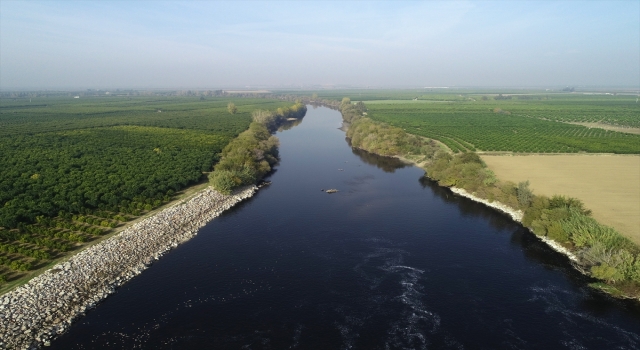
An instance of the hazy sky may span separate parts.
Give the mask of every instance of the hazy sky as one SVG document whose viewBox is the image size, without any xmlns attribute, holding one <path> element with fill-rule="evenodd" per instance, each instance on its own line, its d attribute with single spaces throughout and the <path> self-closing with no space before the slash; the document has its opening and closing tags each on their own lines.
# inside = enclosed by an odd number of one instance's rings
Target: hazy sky
<svg viewBox="0 0 640 350">
<path fill-rule="evenodd" d="M 640 86 L 640 1 L 535 1 L 529 2 L 439 1 L 382 2 L 220 1 L 167 2 L 145 1 L 22 1 L 0 0 L 0 89 L 27 88 L 216 88 L 270 86 L 352 85 L 357 86 L 561 86 L 571 85 Z"/>
</svg>

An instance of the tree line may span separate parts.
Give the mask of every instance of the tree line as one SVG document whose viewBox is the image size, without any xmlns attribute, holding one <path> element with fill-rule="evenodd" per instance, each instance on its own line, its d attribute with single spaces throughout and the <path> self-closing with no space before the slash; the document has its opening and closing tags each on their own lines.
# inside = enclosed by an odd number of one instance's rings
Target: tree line
<svg viewBox="0 0 640 350">
<path fill-rule="evenodd" d="M 278 151 L 279 141 L 277 137 L 271 134 L 283 123 L 290 119 L 301 119 L 306 113 L 306 106 L 300 102 L 296 102 L 293 106 L 279 108 L 275 111 L 257 110 L 253 112 L 253 120 L 248 129 L 232 141 L 223 149 L 220 161 L 215 165 L 214 170 L 210 176 L 210 183 L 214 188 L 222 193 L 228 194 L 238 187 L 251 184 L 255 184 L 267 174 L 278 161 Z"/>
</svg>

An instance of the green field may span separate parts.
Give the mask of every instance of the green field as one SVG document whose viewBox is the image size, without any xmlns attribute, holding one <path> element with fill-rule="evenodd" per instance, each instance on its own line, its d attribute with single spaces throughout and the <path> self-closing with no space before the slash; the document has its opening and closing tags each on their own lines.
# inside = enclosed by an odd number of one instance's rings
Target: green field
<svg viewBox="0 0 640 350">
<path fill-rule="evenodd" d="M 133 218 L 166 203 L 177 192 L 204 179 L 203 173 L 211 170 L 223 148 L 240 133 L 247 129 L 251 121 L 251 112 L 257 109 L 273 109 L 289 106 L 290 102 L 262 99 L 248 99 L 209 97 L 203 100 L 198 97 L 108 97 L 96 98 L 43 97 L 28 99 L 0 99 L 0 281 L 17 279 L 31 269 L 36 269 Z M 228 102 L 234 102 L 238 111 L 232 116 L 227 109 Z"/>
<path fill-rule="evenodd" d="M 640 153 L 640 135 L 574 125 L 566 122 L 597 122 L 610 125 L 636 128 L 640 126 L 640 104 L 636 103 L 636 96 L 549 94 L 500 95 L 475 93 L 471 94 L 417 95 L 418 100 L 400 100 L 397 95 L 390 94 L 388 101 L 379 96 L 370 101 L 363 99 L 368 109 L 367 113 L 370 118 L 402 128 L 411 133 L 441 141 L 454 151 L 502 151 L 536 153 L 573 153 L 580 152 L 633 154 Z M 350 95 L 352 101 L 359 101 L 357 93 Z"/>
</svg>

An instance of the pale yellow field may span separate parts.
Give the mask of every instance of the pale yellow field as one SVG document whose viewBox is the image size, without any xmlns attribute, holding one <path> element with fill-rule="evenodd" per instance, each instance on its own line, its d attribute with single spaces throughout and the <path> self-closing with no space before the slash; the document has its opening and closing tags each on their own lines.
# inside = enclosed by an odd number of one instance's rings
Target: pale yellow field
<svg viewBox="0 0 640 350">
<path fill-rule="evenodd" d="M 640 155 L 581 155 L 482 155 L 483 159 L 496 174 L 499 179 L 517 182 L 530 180 L 530 187 L 534 193 L 550 196 L 557 194 L 578 198 L 584 202 L 586 207 L 593 211 L 593 217 L 603 224 L 613 227 L 640 245 Z"/>
<path fill-rule="evenodd" d="M 571 122 L 567 124 L 581 125 L 590 128 L 597 128 L 614 131 L 633 134 L 640 134 L 640 128 L 625 127 L 608 125 L 609 124 L 597 123 L 587 123 L 575 122 Z"/>
</svg>

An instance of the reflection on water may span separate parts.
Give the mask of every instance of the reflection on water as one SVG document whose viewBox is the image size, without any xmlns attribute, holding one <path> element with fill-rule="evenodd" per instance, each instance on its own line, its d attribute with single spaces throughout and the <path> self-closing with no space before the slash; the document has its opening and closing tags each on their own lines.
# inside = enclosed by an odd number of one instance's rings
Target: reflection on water
<svg viewBox="0 0 640 350">
<path fill-rule="evenodd" d="M 280 132 L 292 129 L 292 128 L 301 124 L 304 118 L 300 118 L 300 119 L 291 120 L 287 120 L 285 121 L 279 126 L 277 131 Z"/>
<path fill-rule="evenodd" d="M 486 219 L 493 228 L 500 231 L 507 229 L 512 229 L 518 225 L 511 220 L 509 216 L 493 209 L 473 201 L 465 197 L 460 196 L 452 192 L 449 188 L 440 186 L 434 181 L 425 176 L 419 178 L 420 185 L 424 188 L 428 188 L 432 191 L 434 195 L 446 202 L 457 205 L 463 215 L 465 216 L 469 215 Z"/>
<path fill-rule="evenodd" d="M 412 165 L 410 165 L 396 158 L 380 156 L 357 148 L 352 148 L 351 150 L 353 154 L 359 157 L 364 163 L 368 164 L 373 165 L 387 173 L 394 173 L 397 169 L 401 169 Z"/>
<path fill-rule="evenodd" d="M 465 216 L 472 216 L 484 219 L 497 231 L 506 231 L 513 232 L 510 236 L 510 243 L 519 248 L 527 259 L 550 270 L 560 271 L 567 277 L 569 282 L 577 289 L 584 299 L 581 303 L 591 310 L 604 308 L 609 309 L 621 307 L 632 311 L 640 316 L 640 303 L 628 300 L 617 300 L 603 293 L 598 292 L 588 287 L 589 283 L 595 282 L 595 280 L 580 273 L 574 266 L 570 259 L 562 254 L 555 251 L 520 224 L 513 221 L 505 214 L 452 192 L 446 187 L 439 186 L 436 182 L 423 175 L 418 181 L 423 188 L 429 188 L 434 195 L 446 202 L 455 204 Z M 548 289 L 534 288 L 536 295 L 540 293 L 550 293 Z M 636 339 L 637 334 L 631 338 Z"/>
</svg>

